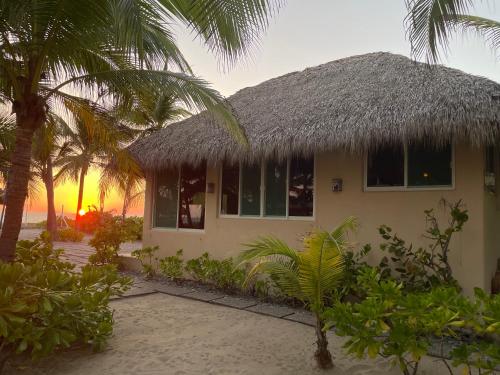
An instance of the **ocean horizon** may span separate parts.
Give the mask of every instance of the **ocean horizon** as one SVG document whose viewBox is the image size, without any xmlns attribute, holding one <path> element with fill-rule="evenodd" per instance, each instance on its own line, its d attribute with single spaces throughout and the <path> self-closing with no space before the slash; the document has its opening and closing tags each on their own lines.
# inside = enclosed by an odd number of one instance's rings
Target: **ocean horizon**
<svg viewBox="0 0 500 375">
<path fill-rule="evenodd" d="M 38 223 L 46 220 L 47 215 L 47 211 L 24 211 L 23 216 L 22 222 L 23 224 L 34 223 Z M 75 218 L 75 213 L 69 213 L 65 212 L 64 215 L 65 217 L 73 219 Z M 131 213 L 126 215 L 128 216 L 126 217 L 134 216 L 138 216 L 142 217 L 144 215 L 135 213 Z M 60 216 L 62 212 L 56 212 L 56 216 Z"/>
</svg>

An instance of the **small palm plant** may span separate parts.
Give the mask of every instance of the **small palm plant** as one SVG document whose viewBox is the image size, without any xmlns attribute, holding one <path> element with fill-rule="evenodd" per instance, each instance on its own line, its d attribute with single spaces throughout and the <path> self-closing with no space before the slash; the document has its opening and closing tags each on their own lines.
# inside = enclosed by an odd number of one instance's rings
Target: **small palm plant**
<svg viewBox="0 0 500 375">
<path fill-rule="evenodd" d="M 291 248 L 281 240 L 273 237 L 264 237 L 257 241 L 246 245 L 247 249 L 240 256 L 240 264 L 257 261 L 247 275 L 246 286 L 257 274 L 268 274 L 279 289 L 289 296 L 301 300 L 314 315 L 316 320 L 317 348 L 315 354 L 315 358 L 319 367 L 325 369 L 333 367 L 332 357 L 328 349 L 328 342 L 324 326 L 324 321 L 322 316 L 325 306 L 331 298 L 333 298 L 343 278 L 345 269 L 343 252 L 350 246 L 347 240 L 348 232 L 354 230 L 356 226 L 356 219 L 350 216 L 331 232 L 317 229 L 304 238 L 304 248 L 302 252 Z"/>
</svg>

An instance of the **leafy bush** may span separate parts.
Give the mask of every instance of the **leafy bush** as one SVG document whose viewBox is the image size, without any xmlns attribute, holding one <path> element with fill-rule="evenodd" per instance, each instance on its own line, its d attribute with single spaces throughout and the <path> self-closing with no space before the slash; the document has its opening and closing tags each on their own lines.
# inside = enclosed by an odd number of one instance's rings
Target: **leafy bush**
<svg viewBox="0 0 500 375">
<path fill-rule="evenodd" d="M 122 221 L 120 217 L 115 217 L 108 221 L 108 222 L 97 229 L 93 237 L 89 242 L 90 245 L 95 248 L 96 252 L 89 257 L 89 261 L 91 264 L 98 265 L 116 263 L 120 246 L 124 242 L 131 240 L 130 234 L 122 224 Z"/>
<path fill-rule="evenodd" d="M 422 357 L 428 352 L 432 342 L 442 342 L 450 337 L 459 340 L 460 344 L 450 352 L 453 366 L 464 365 L 489 370 L 500 364 L 500 350 L 497 342 L 500 332 L 500 296 L 490 296 L 479 289 L 475 289 L 475 296 L 472 300 L 464 296 L 454 287 L 439 286 L 428 291 L 407 292 L 401 282 L 384 278 L 376 268 L 364 267 L 357 279 L 360 288 L 365 288 L 367 297 L 360 303 L 336 302 L 333 308 L 326 310 L 325 317 L 328 323 L 326 329 L 335 326 L 337 335 L 350 337 L 344 346 L 349 353 L 361 358 L 366 356 L 373 358 L 379 356 L 391 359 L 401 370 L 403 374 L 416 374 Z M 447 360 L 443 358 L 447 368 L 453 374 Z"/>
<path fill-rule="evenodd" d="M 382 277 L 388 279 L 395 279 L 402 283 L 405 289 L 409 291 L 427 291 L 437 286 L 452 286 L 459 288 L 458 282 L 454 278 L 449 262 L 450 244 L 454 234 L 462 231 L 464 225 L 468 219 L 468 215 L 461 201 L 452 204 L 442 199 L 441 203 L 449 214 L 448 224 L 445 229 L 442 229 L 432 209 L 424 211 L 428 226 L 423 236 L 431 242 L 425 247 L 419 247 L 415 249 L 412 244 L 407 244 L 405 240 L 392 233 L 392 229 L 385 225 L 380 226 L 379 232 L 384 242 L 380 246 L 380 251 L 390 253 L 380 261 L 378 268 L 381 272 Z M 364 260 L 366 256 L 371 250 L 371 246 L 367 245 L 357 254 L 350 252 L 346 253 L 346 261 L 348 278 L 345 285 L 345 293 L 357 295 L 363 294 L 363 290 L 356 290 L 356 279 L 359 269 L 368 264 Z"/>
<path fill-rule="evenodd" d="M 74 229 L 75 228 L 67 227 L 69 228 L 58 229 L 57 232 L 57 237 L 58 241 L 67 242 L 81 242 L 85 234 L 81 232 Z"/>
<path fill-rule="evenodd" d="M 59 349 L 66 348 L 75 343 L 91 345 L 95 350 L 100 350 L 112 332 L 113 316 L 108 304 L 111 295 L 123 292 L 130 285 L 130 280 L 120 277 L 112 266 L 98 267 L 85 266 L 80 273 L 73 273 L 71 264 L 58 260 L 61 252 L 53 250 L 50 244 L 42 239 L 31 241 L 21 241 L 17 248 L 17 257 L 15 263 L 0 263 L 0 369 L 13 355 L 29 353 L 33 360 L 49 355 Z"/>
<path fill-rule="evenodd" d="M 161 259 L 159 265 L 161 271 L 164 276 L 170 279 L 175 280 L 181 279 L 183 275 L 183 271 L 184 265 L 182 258 L 183 250 L 179 249 L 175 255 L 166 257 Z"/>
<path fill-rule="evenodd" d="M 127 217 L 122 222 L 123 227 L 124 225 L 124 230 L 127 234 L 128 240 L 131 241 L 142 241 L 143 225 L 143 217 L 132 216 L 134 217 Z"/>
<path fill-rule="evenodd" d="M 131 255 L 138 259 L 141 264 L 142 269 L 144 274 L 147 278 L 152 278 L 156 273 L 158 258 L 153 255 L 159 250 L 158 246 L 154 247 L 145 247 L 141 249 L 134 250 Z"/>
<path fill-rule="evenodd" d="M 83 232 L 89 234 L 94 234 L 98 229 L 107 224 L 115 220 L 111 212 L 103 212 L 96 210 L 90 210 L 84 215 L 79 217 L 78 224 L 78 229 Z M 72 220 L 72 225 L 75 226 L 74 220 Z"/>
<path fill-rule="evenodd" d="M 192 259 L 186 262 L 185 269 L 191 277 L 198 281 L 213 285 L 218 288 L 225 289 L 232 289 L 239 288 L 242 284 L 245 278 L 245 271 L 235 267 L 232 257 L 222 260 L 211 259 L 208 253 L 204 252 L 200 257 Z"/>
</svg>

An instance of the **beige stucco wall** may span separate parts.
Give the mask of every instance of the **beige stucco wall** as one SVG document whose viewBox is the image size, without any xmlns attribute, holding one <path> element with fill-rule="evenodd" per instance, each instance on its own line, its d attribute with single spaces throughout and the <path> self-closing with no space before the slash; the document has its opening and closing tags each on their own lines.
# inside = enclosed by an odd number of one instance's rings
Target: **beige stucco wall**
<svg viewBox="0 0 500 375">
<path fill-rule="evenodd" d="M 237 255 L 243 248 L 242 244 L 254 240 L 261 235 L 272 234 L 299 248 L 301 236 L 316 225 L 329 230 L 347 216 L 353 215 L 359 218 L 359 229 L 353 238 L 359 245 L 371 243 L 375 246 L 380 242 L 377 227 L 382 224 L 390 225 L 401 237 L 417 244 L 426 243 L 421 236 L 425 229 L 424 209 L 436 207 L 441 197 L 452 201 L 463 199 L 469 211 L 470 219 L 463 232 L 456 237 L 452 244 L 451 263 L 456 277 L 469 294 L 475 286 L 488 288 L 493 268 L 491 264 L 500 255 L 493 243 L 498 243 L 500 230 L 486 229 L 485 220 L 490 220 L 488 228 L 493 228 L 496 224 L 491 224 L 492 215 L 485 215 L 485 198 L 483 183 L 483 151 L 458 144 L 455 148 L 455 188 L 450 190 L 363 192 L 364 159 L 362 155 L 354 155 L 337 152 L 316 155 L 315 184 L 315 220 L 300 220 L 240 218 L 221 218 L 218 214 L 219 168 L 209 168 L 207 172 L 207 182 L 216 183 L 216 193 L 206 195 L 206 218 L 204 231 L 197 231 L 151 228 L 152 206 L 152 177 L 147 178 L 145 212 L 144 245 L 160 245 L 160 256 L 172 255 L 179 248 L 183 248 L 186 258 L 195 257 L 206 251 L 220 258 Z M 331 178 L 342 178 L 344 187 L 342 192 L 335 193 L 331 191 Z M 380 251 L 375 251 L 372 257 L 380 257 Z"/>
</svg>

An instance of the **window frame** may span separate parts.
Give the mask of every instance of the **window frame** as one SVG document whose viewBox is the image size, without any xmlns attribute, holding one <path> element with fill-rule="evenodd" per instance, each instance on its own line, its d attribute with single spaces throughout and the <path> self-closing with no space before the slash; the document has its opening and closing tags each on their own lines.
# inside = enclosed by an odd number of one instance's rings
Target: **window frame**
<svg viewBox="0 0 500 375">
<path fill-rule="evenodd" d="M 265 195 L 266 191 L 265 168 L 267 160 L 262 159 L 259 163 L 261 176 L 260 193 L 260 215 L 241 215 L 241 207 L 242 173 L 242 168 L 243 162 L 238 162 L 239 169 L 238 210 L 238 215 L 222 214 L 222 185 L 223 163 L 219 167 L 219 179 L 218 177 L 219 184 L 217 201 L 218 199 L 218 217 L 224 219 L 241 219 L 268 220 L 315 221 L 316 209 L 316 183 L 317 179 L 316 166 L 316 155 L 313 155 L 313 200 L 313 211 L 312 216 L 289 216 L 289 189 L 290 157 L 287 158 L 286 165 L 286 169 L 287 173 L 286 178 L 286 216 L 265 216 Z"/>
<path fill-rule="evenodd" d="M 386 192 L 393 191 L 400 192 L 431 191 L 448 191 L 455 190 L 455 143 L 451 141 L 451 162 L 450 160 L 451 168 L 451 185 L 438 185 L 416 186 L 408 186 L 408 145 L 404 144 L 404 186 L 383 186 L 379 187 L 371 186 L 373 187 L 368 186 L 368 160 L 369 152 L 364 153 L 363 161 L 364 165 L 363 172 L 363 192 Z"/>
<path fill-rule="evenodd" d="M 175 228 L 173 227 L 164 227 L 156 226 L 155 220 L 156 212 L 156 196 L 157 176 L 159 172 L 155 172 L 153 175 L 152 187 L 151 214 L 151 224 L 150 229 L 156 231 L 179 232 L 205 233 L 207 201 L 207 176 L 208 174 L 207 167 L 205 167 L 205 194 L 204 198 L 205 218 L 204 227 L 203 229 L 191 228 L 179 228 L 179 215 L 180 211 L 179 207 L 180 195 L 180 182 L 182 170 L 182 166 L 178 169 L 177 182 L 178 189 L 177 200 L 177 207 L 176 224 Z"/>
</svg>

